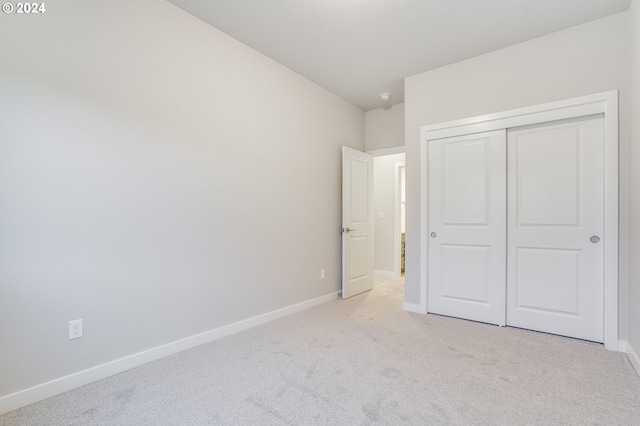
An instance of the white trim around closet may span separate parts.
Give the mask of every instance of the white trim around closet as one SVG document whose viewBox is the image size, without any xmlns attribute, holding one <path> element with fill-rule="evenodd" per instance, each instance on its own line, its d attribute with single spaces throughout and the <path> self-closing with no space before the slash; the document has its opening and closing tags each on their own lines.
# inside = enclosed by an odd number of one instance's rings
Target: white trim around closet
<svg viewBox="0 0 640 426">
<path fill-rule="evenodd" d="M 421 184 L 420 197 L 421 214 L 420 253 L 420 306 L 414 310 L 427 313 L 428 223 L 428 141 L 448 137 L 496 130 L 603 113 L 605 124 L 605 150 L 604 154 L 605 180 L 605 225 L 604 294 L 604 347 L 609 350 L 618 351 L 618 180 L 618 90 L 580 97 L 480 116 L 425 126 L 421 127 L 420 157 L 420 180 Z"/>
</svg>

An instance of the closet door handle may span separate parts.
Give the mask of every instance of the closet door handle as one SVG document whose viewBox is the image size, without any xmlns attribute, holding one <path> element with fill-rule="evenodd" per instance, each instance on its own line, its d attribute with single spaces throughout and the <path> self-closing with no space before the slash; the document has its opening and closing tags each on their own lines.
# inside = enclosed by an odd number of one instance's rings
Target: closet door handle
<svg viewBox="0 0 640 426">
<path fill-rule="evenodd" d="M 433 238 L 436 238 L 437 236 L 438 235 L 434 232 L 431 232 L 430 236 Z"/>
<path fill-rule="evenodd" d="M 598 243 L 600 241 L 600 237 L 596 235 L 590 237 L 590 241 L 593 243 Z"/>
</svg>

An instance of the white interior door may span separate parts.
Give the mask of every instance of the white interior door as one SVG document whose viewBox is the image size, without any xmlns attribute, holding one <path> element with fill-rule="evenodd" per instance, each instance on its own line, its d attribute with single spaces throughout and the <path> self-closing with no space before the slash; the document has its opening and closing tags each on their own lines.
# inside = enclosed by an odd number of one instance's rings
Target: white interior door
<svg viewBox="0 0 640 426">
<path fill-rule="evenodd" d="M 508 279 L 507 324 L 514 326 L 600 342 L 603 342 L 603 300 L 604 160 L 603 115 L 599 115 L 512 129 L 508 130 L 508 213 Z"/>
<path fill-rule="evenodd" d="M 447 138 L 429 141 L 428 149 L 429 161 L 429 225 L 428 312 L 502 325 L 505 321 L 506 204 L 506 142 L 505 129 L 491 132 Z"/>
<path fill-rule="evenodd" d="M 343 146 L 342 195 L 343 193 L 342 213 L 342 299 L 373 289 L 373 284 L 373 191 L 373 157 L 362 152 Z"/>
</svg>

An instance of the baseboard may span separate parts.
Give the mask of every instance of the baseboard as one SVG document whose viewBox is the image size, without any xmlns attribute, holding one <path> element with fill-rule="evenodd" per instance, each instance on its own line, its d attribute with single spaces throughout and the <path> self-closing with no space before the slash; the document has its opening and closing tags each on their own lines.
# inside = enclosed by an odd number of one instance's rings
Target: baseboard
<svg viewBox="0 0 640 426">
<path fill-rule="evenodd" d="M 426 314 L 427 313 L 426 308 L 427 307 L 420 304 L 403 303 L 403 310 L 409 312 L 422 314 Z"/>
<path fill-rule="evenodd" d="M 381 276 L 396 277 L 397 275 L 394 271 L 376 270 L 373 271 L 374 276 Z"/>
<path fill-rule="evenodd" d="M 328 302 L 338 298 L 338 291 L 327 295 L 221 327 L 128 356 L 34 386 L 0 398 L 0 415 L 93 382 L 177 353 L 269 322 Z"/>
<path fill-rule="evenodd" d="M 638 376 L 640 377 L 640 358 L 629 343 L 627 343 L 626 352 L 628 357 Z"/>
</svg>

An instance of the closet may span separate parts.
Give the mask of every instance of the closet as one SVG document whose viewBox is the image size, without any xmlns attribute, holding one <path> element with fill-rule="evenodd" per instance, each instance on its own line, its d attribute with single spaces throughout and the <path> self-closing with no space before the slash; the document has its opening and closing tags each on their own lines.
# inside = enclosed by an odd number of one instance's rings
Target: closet
<svg viewBox="0 0 640 426">
<path fill-rule="evenodd" d="M 605 341 L 605 284 L 608 278 L 605 273 L 607 238 L 618 239 L 611 232 L 611 208 L 607 213 L 607 180 L 612 173 L 605 134 L 607 109 L 600 104 L 601 108 L 577 108 L 573 105 L 543 113 L 536 111 L 524 115 L 511 112 L 490 120 L 476 119 L 469 124 L 426 128 L 423 137 L 423 182 L 426 186 L 427 209 L 424 213 L 426 260 L 427 312 L 501 325 L 518 327 L 599 342 Z M 617 329 L 617 312 L 608 312 Z M 617 282 L 607 285 L 610 295 L 614 285 L 617 296 Z"/>
</svg>

